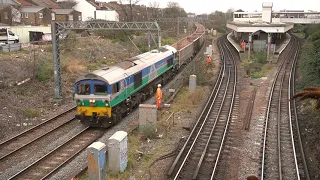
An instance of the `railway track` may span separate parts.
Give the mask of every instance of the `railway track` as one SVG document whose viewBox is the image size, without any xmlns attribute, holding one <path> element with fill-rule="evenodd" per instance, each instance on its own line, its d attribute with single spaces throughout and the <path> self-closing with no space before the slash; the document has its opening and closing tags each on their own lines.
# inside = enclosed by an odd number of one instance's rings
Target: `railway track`
<svg viewBox="0 0 320 180">
<path fill-rule="evenodd" d="M 287 180 L 298 179 L 309 179 L 306 163 L 298 163 L 298 161 L 305 162 L 303 151 L 301 144 L 301 139 L 298 132 L 296 137 L 293 130 L 293 125 L 298 123 L 294 102 L 288 102 L 293 93 L 294 87 L 294 80 L 295 66 L 299 51 L 299 41 L 295 36 L 291 35 L 291 39 L 286 49 L 283 53 L 282 58 L 283 58 L 280 64 L 271 88 L 269 98 L 265 123 L 263 142 L 261 169 L 261 180 L 266 179 L 283 179 Z M 295 141 L 300 145 L 297 150 Z M 297 155 L 296 150 L 303 152 Z"/>
<path fill-rule="evenodd" d="M 75 108 L 74 106 L 73 108 L 69 109 L 66 111 L 48 120 L 43 122 L 42 123 L 15 136 L 7 140 L 0 143 L 0 162 L 4 160 L 11 155 L 23 148 L 27 146 L 48 134 L 61 127 L 72 121 L 75 118 L 65 118 L 65 116 L 67 116 L 72 113 Z"/>
<path fill-rule="evenodd" d="M 96 129 L 87 127 L 87 128 L 80 132 L 65 143 L 59 146 L 38 160 L 8 179 L 31 179 L 33 180 L 38 179 L 44 179 L 48 177 L 58 169 L 65 164 L 97 139 L 101 137 L 105 133 L 105 129 Z"/>
<path fill-rule="evenodd" d="M 216 170 L 226 133 L 227 132 L 233 106 L 236 90 L 236 68 L 233 55 L 230 50 L 230 45 L 225 35 L 218 40 L 218 45 L 221 55 L 223 64 L 220 68 L 220 72 L 218 78 L 207 103 L 184 145 L 177 156 L 173 164 L 169 170 L 168 175 L 170 178 L 177 179 L 213 179 Z"/>
</svg>

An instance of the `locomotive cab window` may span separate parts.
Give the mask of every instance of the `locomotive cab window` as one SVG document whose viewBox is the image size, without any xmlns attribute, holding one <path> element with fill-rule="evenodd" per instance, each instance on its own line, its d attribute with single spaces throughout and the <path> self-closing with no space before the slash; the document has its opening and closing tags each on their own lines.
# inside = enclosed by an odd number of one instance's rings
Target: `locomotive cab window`
<svg viewBox="0 0 320 180">
<path fill-rule="evenodd" d="M 137 88 L 141 86 L 142 84 L 142 71 L 140 71 L 140 72 L 134 75 L 134 88 Z"/>
<path fill-rule="evenodd" d="M 90 84 L 79 84 L 78 89 L 78 94 L 81 95 L 89 95 L 90 93 Z"/>
<path fill-rule="evenodd" d="M 173 58 L 171 58 L 167 60 L 167 66 L 170 67 L 173 63 Z"/>
<path fill-rule="evenodd" d="M 106 84 L 95 84 L 94 87 L 94 94 L 99 95 L 106 95 L 107 93 L 107 88 Z"/>
<path fill-rule="evenodd" d="M 114 94 L 120 91 L 120 83 L 119 82 L 112 85 L 112 94 Z"/>
</svg>

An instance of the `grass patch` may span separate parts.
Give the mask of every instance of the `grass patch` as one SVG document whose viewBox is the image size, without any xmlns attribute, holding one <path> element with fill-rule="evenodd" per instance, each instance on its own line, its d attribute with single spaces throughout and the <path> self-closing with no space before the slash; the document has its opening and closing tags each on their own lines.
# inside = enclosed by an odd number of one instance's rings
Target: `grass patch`
<svg viewBox="0 0 320 180">
<path fill-rule="evenodd" d="M 264 75 L 259 73 L 254 73 L 250 75 L 251 78 L 258 79 L 264 77 Z"/>
<path fill-rule="evenodd" d="M 176 39 L 172 37 L 167 37 L 169 38 L 165 38 L 161 40 L 161 44 L 164 45 L 170 45 L 174 44 L 177 40 Z"/>
<path fill-rule="evenodd" d="M 273 65 L 269 63 L 267 63 L 266 53 L 264 52 L 255 52 L 252 56 L 250 62 L 248 59 L 247 53 L 244 57 L 244 59 L 241 63 L 242 68 L 243 67 L 246 72 L 246 74 L 252 78 L 256 78 L 255 79 L 267 76 L 272 70 L 273 69 Z"/>
<path fill-rule="evenodd" d="M 299 33 L 293 33 L 294 35 L 301 39 L 304 39 L 305 38 L 305 34 L 301 32 Z"/>
<path fill-rule="evenodd" d="M 82 61 L 76 60 L 72 60 L 67 62 L 63 65 L 63 71 L 74 74 L 78 74 L 83 72 L 86 71 L 87 67 L 84 66 Z"/>
<path fill-rule="evenodd" d="M 24 110 L 24 116 L 28 118 L 30 118 L 39 117 L 41 114 L 39 110 L 32 108 L 28 108 Z"/>
<path fill-rule="evenodd" d="M 189 87 L 183 87 L 180 91 L 175 99 L 174 105 L 173 103 L 172 106 L 172 110 L 175 112 L 180 111 L 183 109 L 184 111 L 191 112 L 194 107 L 198 105 L 199 105 L 200 99 L 202 99 L 204 95 L 205 88 L 200 86 L 197 86 L 195 91 L 193 93 L 189 93 L 188 88 Z"/>
<path fill-rule="evenodd" d="M 97 60 L 99 61 L 88 63 L 87 62 L 87 66 L 86 66 L 88 70 L 93 71 L 91 70 L 96 70 L 106 65 L 113 64 L 113 61 L 108 62 L 107 60 Z"/>
</svg>

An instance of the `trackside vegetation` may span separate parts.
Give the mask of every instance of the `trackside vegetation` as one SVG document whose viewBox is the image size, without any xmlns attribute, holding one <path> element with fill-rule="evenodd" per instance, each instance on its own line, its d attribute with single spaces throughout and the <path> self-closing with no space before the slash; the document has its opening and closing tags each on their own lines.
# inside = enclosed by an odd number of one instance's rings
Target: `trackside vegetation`
<svg viewBox="0 0 320 180">
<path fill-rule="evenodd" d="M 311 25 L 302 30 L 305 32 L 305 37 L 307 37 L 302 47 L 301 58 L 299 62 L 302 78 L 301 85 L 302 87 L 311 86 L 320 86 L 320 25 Z"/>
</svg>

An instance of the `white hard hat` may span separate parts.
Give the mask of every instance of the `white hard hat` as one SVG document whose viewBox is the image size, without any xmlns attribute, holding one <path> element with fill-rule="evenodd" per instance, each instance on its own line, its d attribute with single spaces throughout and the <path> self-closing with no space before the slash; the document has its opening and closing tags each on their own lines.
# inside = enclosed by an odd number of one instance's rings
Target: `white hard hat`
<svg viewBox="0 0 320 180">
<path fill-rule="evenodd" d="M 208 53 L 207 57 L 211 56 L 209 55 Z"/>
<path fill-rule="evenodd" d="M 159 89 L 161 86 L 161 84 L 158 84 Z"/>
</svg>

